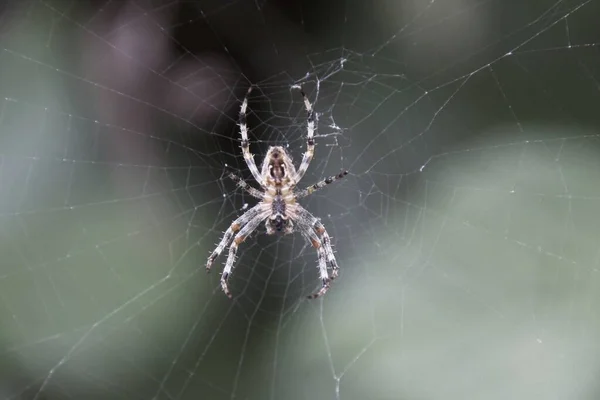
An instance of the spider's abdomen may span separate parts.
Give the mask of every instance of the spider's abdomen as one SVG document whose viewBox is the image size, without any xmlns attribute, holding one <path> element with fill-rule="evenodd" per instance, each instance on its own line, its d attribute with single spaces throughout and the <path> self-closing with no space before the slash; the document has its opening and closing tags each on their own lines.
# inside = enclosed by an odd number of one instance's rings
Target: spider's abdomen
<svg viewBox="0 0 600 400">
<path fill-rule="evenodd" d="M 286 221 L 284 221 L 281 215 L 277 215 L 273 221 L 273 225 L 274 229 L 278 232 L 282 232 L 283 231 L 286 224 Z"/>
</svg>

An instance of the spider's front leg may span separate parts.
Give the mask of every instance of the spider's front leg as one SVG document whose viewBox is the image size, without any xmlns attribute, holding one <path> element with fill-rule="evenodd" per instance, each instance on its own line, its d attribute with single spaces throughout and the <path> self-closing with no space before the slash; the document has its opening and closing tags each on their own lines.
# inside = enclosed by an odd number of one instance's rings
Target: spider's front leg
<svg viewBox="0 0 600 400">
<path fill-rule="evenodd" d="M 307 137 L 306 152 L 304 153 L 302 161 L 296 173 L 296 174 L 293 178 L 296 183 L 300 181 L 305 174 L 309 166 L 314 154 L 315 144 L 314 137 L 314 133 L 316 128 L 315 123 L 315 116 L 313 107 L 301 86 L 300 85 L 299 89 L 303 97 L 303 101 L 306 109 L 307 115 Z"/>
<path fill-rule="evenodd" d="M 243 155 L 246 163 L 255 180 L 256 180 L 259 185 L 263 186 L 263 181 L 261 176 L 256 165 L 254 158 L 249 148 L 249 143 L 247 121 L 247 117 L 246 113 L 248 105 L 248 98 L 252 90 L 252 85 L 248 90 L 240 108 L 239 117 L 239 123 L 241 138 L 241 146 Z"/>
</svg>

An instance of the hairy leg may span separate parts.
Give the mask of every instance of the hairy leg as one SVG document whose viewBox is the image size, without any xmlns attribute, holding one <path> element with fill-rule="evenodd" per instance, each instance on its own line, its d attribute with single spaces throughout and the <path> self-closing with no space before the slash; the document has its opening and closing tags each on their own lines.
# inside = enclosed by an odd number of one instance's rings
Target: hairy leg
<svg viewBox="0 0 600 400">
<path fill-rule="evenodd" d="M 305 174 L 309 166 L 314 154 L 315 143 L 314 139 L 315 125 L 315 119 L 313 107 L 302 88 L 303 87 L 299 87 L 301 93 L 303 97 L 303 99 L 307 113 L 307 143 L 306 152 L 304 153 L 302 161 L 298 169 L 295 177 L 293 178 L 296 183 L 300 181 Z"/>
<path fill-rule="evenodd" d="M 241 146 L 244 158 L 254 178 L 260 186 L 264 186 L 262 180 L 261 176 L 256 165 L 254 158 L 249 148 L 248 130 L 247 123 L 247 119 L 246 112 L 248 104 L 248 97 L 252 91 L 252 87 L 250 87 L 244 99 L 240 108 L 239 117 L 239 122 L 241 138 Z"/>
<path fill-rule="evenodd" d="M 263 198 L 263 193 L 251 186 L 240 177 L 233 173 L 230 173 L 229 176 L 237 185 L 238 186 L 247 192 L 247 193 L 256 198 L 261 199 Z"/>
<path fill-rule="evenodd" d="M 257 217 L 261 210 L 260 203 L 246 212 L 235 220 L 225 232 L 221 240 L 215 249 L 208 258 L 207 262 L 206 267 L 207 272 L 209 272 L 214 261 L 223 251 L 227 246 L 232 239 L 235 233 L 237 232 L 245 225 L 250 221 Z"/>
<path fill-rule="evenodd" d="M 345 177 L 349 172 L 345 170 L 338 174 L 333 176 L 328 177 L 300 191 L 296 193 L 296 198 L 301 198 L 305 197 L 326 186 L 332 183 Z"/>
<path fill-rule="evenodd" d="M 225 294 L 230 298 L 233 298 L 229 290 L 227 282 L 232 273 L 234 263 L 238 247 L 260 224 L 265 219 L 266 215 L 263 213 L 259 213 L 242 228 L 235 236 L 229 248 L 229 252 L 227 260 L 221 276 L 221 287 Z"/>
<path fill-rule="evenodd" d="M 329 289 L 331 280 L 338 276 L 338 272 L 339 268 L 336 261 L 331 247 L 330 238 L 324 227 L 317 218 L 301 206 L 296 205 L 293 211 L 296 215 L 296 221 L 298 228 L 303 235 L 313 246 L 316 250 L 318 255 L 318 262 L 319 272 L 322 284 L 321 289 L 316 293 L 307 297 L 313 299 L 323 296 Z M 332 274 L 330 278 L 327 270 L 327 263 L 332 269 Z"/>
</svg>

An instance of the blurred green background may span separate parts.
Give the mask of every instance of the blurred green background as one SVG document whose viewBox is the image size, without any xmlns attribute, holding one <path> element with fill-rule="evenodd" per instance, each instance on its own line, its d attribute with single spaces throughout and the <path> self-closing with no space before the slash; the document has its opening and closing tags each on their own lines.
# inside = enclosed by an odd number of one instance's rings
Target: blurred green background
<svg viewBox="0 0 600 400">
<path fill-rule="evenodd" d="M 600 223 L 600 112 L 599 1 L 324 1 L 29 1 L 5 3 L 0 10 L 0 399 L 599 399 Z M 205 275 L 206 258 L 232 220 L 256 203 L 225 177 L 230 170 L 252 180 L 240 152 L 237 112 L 249 84 L 255 85 L 248 107 L 252 150 L 259 164 L 269 145 L 285 145 L 298 163 L 305 146 L 306 116 L 300 95 L 290 87 L 302 82 L 318 114 L 317 151 L 301 187 L 347 168 L 350 176 L 300 202 L 323 221 L 333 239 L 342 274 L 325 297 L 311 302 L 305 297 L 319 288 L 316 253 L 300 236 L 266 237 L 263 226 L 241 246 L 230 284 L 235 299 L 228 300 L 217 284 L 226 254 Z"/>
</svg>

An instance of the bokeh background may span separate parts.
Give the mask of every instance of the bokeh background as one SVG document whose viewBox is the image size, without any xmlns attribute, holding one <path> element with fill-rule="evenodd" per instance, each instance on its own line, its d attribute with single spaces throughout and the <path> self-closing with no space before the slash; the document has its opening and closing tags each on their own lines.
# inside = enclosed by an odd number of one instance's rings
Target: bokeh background
<svg viewBox="0 0 600 400">
<path fill-rule="evenodd" d="M 598 0 L 368 1 L 35 1 L 4 2 L 0 11 L 0 399 L 597 399 L 600 395 L 600 280 L 598 244 L 600 240 L 600 37 Z M 316 255 L 300 236 L 268 237 L 262 227 L 242 245 L 230 283 L 235 299 L 224 297 L 218 284 L 223 255 L 208 276 L 204 269 L 206 258 L 232 220 L 256 203 L 225 177 L 230 170 L 251 179 L 240 150 L 237 112 L 248 86 L 255 85 L 249 104 L 251 148 L 259 163 L 269 145 L 285 145 L 298 163 L 305 145 L 306 114 L 295 84 L 303 84 L 318 114 L 317 151 L 304 185 L 347 168 L 350 176 L 301 202 L 323 221 L 333 239 L 342 274 L 325 297 L 311 302 L 305 297 L 319 288 Z"/>
</svg>

